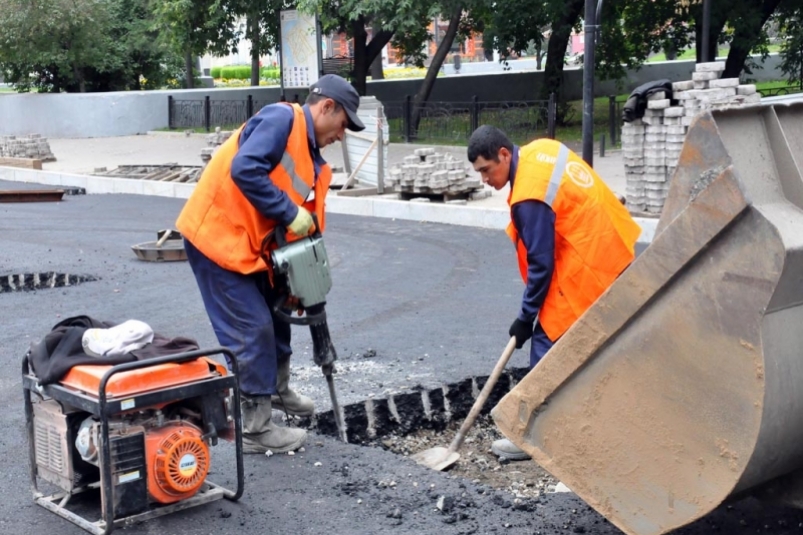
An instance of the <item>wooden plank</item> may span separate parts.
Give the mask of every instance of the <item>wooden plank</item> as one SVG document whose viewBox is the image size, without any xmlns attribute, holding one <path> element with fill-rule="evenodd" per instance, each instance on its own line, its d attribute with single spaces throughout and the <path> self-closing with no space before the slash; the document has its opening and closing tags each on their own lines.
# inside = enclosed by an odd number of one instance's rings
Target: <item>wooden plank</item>
<svg viewBox="0 0 803 535">
<path fill-rule="evenodd" d="M 7 166 L 25 168 L 37 170 L 42 170 L 42 160 L 40 159 L 18 158 L 0 157 L 0 166 Z"/>
</svg>

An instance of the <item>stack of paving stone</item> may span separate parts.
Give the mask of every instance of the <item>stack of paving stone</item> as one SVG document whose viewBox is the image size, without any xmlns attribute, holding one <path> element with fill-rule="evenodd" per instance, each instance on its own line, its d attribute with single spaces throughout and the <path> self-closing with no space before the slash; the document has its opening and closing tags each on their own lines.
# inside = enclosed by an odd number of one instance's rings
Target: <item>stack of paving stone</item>
<svg viewBox="0 0 803 535">
<path fill-rule="evenodd" d="M 719 78 L 726 67 L 724 62 L 698 63 L 690 81 L 673 82 L 671 96 L 662 91 L 650 95 L 643 118 L 624 124 L 622 135 L 623 154 L 626 174 L 626 193 L 628 209 L 635 212 L 660 213 L 665 202 L 670 180 L 676 168 L 685 136 L 694 117 L 701 111 L 760 103 L 761 97 L 754 85 L 741 85 L 738 78 Z"/>
<path fill-rule="evenodd" d="M 215 132 L 211 133 L 207 136 L 207 142 L 208 148 L 201 149 L 201 159 L 204 167 L 208 164 L 217 148 L 225 142 L 232 135 L 232 131 L 222 131 L 220 127 L 216 127 Z"/>
<path fill-rule="evenodd" d="M 412 194 L 433 195 L 442 195 L 446 198 L 460 197 L 475 200 L 489 196 L 490 192 L 485 190 L 478 176 L 470 175 L 466 163 L 457 160 L 450 154 L 437 153 L 433 147 L 415 149 L 414 155 L 406 156 L 402 164 L 389 170 L 387 182 L 389 186 L 394 187 L 398 186 L 403 198 L 408 197 Z"/>
<path fill-rule="evenodd" d="M 13 158 L 17 158 L 36 159 L 44 161 L 55 161 L 56 159 L 52 153 L 47 139 L 38 134 L 33 134 L 26 136 L 0 136 L 0 157 Z"/>
</svg>

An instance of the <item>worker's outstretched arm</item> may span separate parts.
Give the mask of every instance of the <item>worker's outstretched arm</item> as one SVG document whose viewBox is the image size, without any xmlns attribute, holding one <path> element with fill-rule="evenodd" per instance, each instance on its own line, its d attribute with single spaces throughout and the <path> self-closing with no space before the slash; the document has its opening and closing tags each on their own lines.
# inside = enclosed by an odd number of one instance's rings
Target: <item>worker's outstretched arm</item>
<svg viewBox="0 0 803 535">
<path fill-rule="evenodd" d="M 527 251 L 528 271 L 526 287 L 523 294 L 521 308 L 517 317 L 511 326 L 509 334 L 517 338 L 517 347 L 520 348 L 533 335 L 533 324 L 544 301 L 551 282 L 554 266 L 555 232 L 555 214 L 549 206 L 542 202 L 533 200 L 515 204 L 512 209 L 512 216 L 519 235 Z"/>
</svg>

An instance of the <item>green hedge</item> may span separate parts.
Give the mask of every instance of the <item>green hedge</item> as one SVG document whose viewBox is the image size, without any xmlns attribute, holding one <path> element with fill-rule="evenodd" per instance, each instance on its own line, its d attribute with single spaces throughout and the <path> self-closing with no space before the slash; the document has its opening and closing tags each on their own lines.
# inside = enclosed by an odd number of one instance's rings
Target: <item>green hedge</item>
<svg viewBox="0 0 803 535">
<path fill-rule="evenodd" d="M 251 74 L 251 66 L 237 66 L 215 67 L 211 69 L 210 73 L 212 77 L 216 79 L 239 80 L 250 80 Z M 260 78 L 264 80 L 279 80 L 279 69 L 275 67 L 262 67 L 260 70 Z"/>
</svg>

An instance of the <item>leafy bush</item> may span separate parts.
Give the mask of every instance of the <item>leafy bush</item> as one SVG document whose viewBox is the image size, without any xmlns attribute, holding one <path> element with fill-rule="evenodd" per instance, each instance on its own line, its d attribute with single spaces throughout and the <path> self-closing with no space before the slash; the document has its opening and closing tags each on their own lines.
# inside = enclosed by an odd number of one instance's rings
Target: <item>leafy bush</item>
<svg viewBox="0 0 803 535">
<path fill-rule="evenodd" d="M 210 73 L 212 77 L 218 81 L 218 85 L 231 87 L 236 86 L 249 85 L 238 83 L 241 81 L 246 82 L 250 82 L 251 74 L 251 66 L 235 65 L 234 66 L 216 67 L 212 69 Z M 276 85 L 280 84 L 280 70 L 276 67 L 262 67 L 260 70 L 260 85 Z"/>
</svg>

